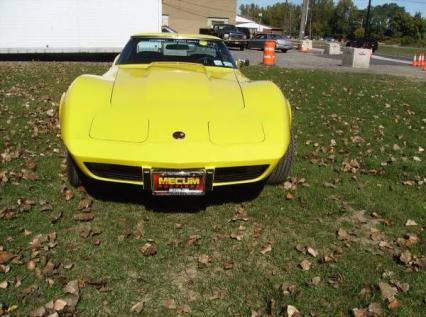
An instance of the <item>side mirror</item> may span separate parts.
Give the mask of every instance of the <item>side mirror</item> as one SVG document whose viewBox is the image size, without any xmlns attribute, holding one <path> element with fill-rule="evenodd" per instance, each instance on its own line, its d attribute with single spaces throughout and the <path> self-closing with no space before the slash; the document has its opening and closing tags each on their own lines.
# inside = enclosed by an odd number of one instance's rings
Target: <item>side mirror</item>
<svg viewBox="0 0 426 317">
<path fill-rule="evenodd" d="M 249 59 L 237 59 L 236 63 L 238 68 L 243 68 L 241 67 L 249 66 L 250 64 Z"/>
</svg>

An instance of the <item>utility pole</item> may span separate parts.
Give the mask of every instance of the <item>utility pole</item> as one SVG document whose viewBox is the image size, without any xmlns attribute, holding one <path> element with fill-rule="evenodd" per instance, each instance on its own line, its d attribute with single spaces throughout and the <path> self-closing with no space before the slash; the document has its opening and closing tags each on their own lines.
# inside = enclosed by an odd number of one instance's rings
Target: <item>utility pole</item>
<svg viewBox="0 0 426 317">
<path fill-rule="evenodd" d="M 308 13 L 309 0 L 303 0 L 302 9 L 300 26 L 299 33 L 299 39 L 302 40 L 304 39 L 305 34 L 305 30 L 307 21 Z"/>
<path fill-rule="evenodd" d="M 364 38 L 366 38 L 370 36 L 370 14 L 371 4 L 371 0 L 369 0 L 367 11 L 366 17 L 365 30 L 364 34 Z"/>
</svg>

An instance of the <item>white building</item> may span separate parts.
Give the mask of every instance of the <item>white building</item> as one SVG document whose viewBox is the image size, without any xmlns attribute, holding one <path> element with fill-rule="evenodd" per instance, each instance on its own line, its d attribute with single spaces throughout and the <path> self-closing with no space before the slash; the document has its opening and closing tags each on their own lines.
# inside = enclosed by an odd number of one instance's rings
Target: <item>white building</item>
<svg viewBox="0 0 426 317">
<path fill-rule="evenodd" d="M 128 0 L 124 1 L 112 0 L 0 0 L 0 53 L 54 53 L 119 52 L 126 42 L 131 34 L 138 32 L 157 32 L 161 31 L 162 15 L 162 0 Z"/>
</svg>

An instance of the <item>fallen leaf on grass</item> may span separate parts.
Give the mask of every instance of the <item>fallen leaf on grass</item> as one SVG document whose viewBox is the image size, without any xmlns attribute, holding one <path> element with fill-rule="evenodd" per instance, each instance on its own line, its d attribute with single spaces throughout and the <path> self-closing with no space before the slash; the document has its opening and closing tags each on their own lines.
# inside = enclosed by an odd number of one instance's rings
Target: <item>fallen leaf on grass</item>
<svg viewBox="0 0 426 317">
<path fill-rule="evenodd" d="M 180 312 L 185 313 L 190 313 L 191 311 L 191 309 L 189 305 L 185 304 L 183 305 L 181 305 L 178 309 Z"/>
<path fill-rule="evenodd" d="M 79 281 L 77 280 L 73 280 L 69 282 L 68 282 L 66 286 L 64 288 L 64 292 L 67 293 L 75 295 L 78 295 L 79 293 Z"/>
<path fill-rule="evenodd" d="M 398 299 L 393 299 L 393 301 L 392 299 L 388 305 L 388 308 L 391 309 L 396 309 L 400 308 L 401 304 Z"/>
<path fill-rule="evenodd" d="M 318 285 L 321 281 L 321 277 L 319 276 L 317 276 L 311 279 L 311 283 L 314 285 Z"/>
<path fill-rule="evenodd" d="M 138 314 L 141 313 L 144 308 L 144 302 L 142 301 L 140 302 L 139 302 L 135 304 L 131 307 L 130 312 L 133 312 Z"/>
<path fill-rule="evenodd" d="M 288 192 L 286 195 L 286 200 L 293 200 L 294 199 L 294 195 L 292 193 Z"/>
<path fill-rule="evenodd" d="M 378 303 L 370 303 L 368 307 L 368 310 L 369 316 L 383 316 L 383 310 L 380 304 Z"/>
<path fill-rule="evenodd" d="M 302 261 L 299 265 L 302 269 L 303 271 L 307 271 L 310 270 L 310 269 L 312 265 L 312 264 L 308 259 L 307 261 L 306 259 Z"/>
<path fill-rule="evenodd" d="M 403 264 L 407 265 L 411 262 L 412 258 L 412 255 L 410 251 L 406 250 L 404 251 L 400 254 L 399 259 Z"/>
<path fill-rule="evenodd" d="M 6 289 L 8 287 L 8 283 L 5 279 L 5 281 L 0 282 L 0 289 Z"/>
<path fill-rule="evenodd" d="M 268 242 L 263 248 L 260 252 L 263 256 L 264 255 L 272 251 L 272 243 Z"/>
<path fill-rule="evenodd" d="M 165 299 L 167 300 L 163 300 L 162 305 L 167 309 L 171 310 L 175 310 L 177 307 L 176 303 L 174 299 Z"/>
<path fill-rule="evenodd" d="M 368 310 L 365 308 L 354 308 L 353 310 L 352 308 L 352 313 L 353 317 L 367 317 L 368 315 Z"/>
<path fill-rule="evenodd" d="M 72 199 L 73 197 L 73 193 L 70 189 L 69 190 L 66 186 L 62 191 L 63 196 L 66 201 L 68 201 Z"/>
<path fill-rule="evenodd" d="M 204 254 L 203 254 L 198 257 L 198 265 L 200 268 L 205 267 L 209 264 L 212 260 L 211 256 Z"/>
<path fill-rule="evenodd" d="M 196 242 L 202 237 L 199 235 L 190 235 L 187 240 L 186 244 L 189 246 L 191 246 L 195 244 L 196 244 Z"/>
<path fill-rule="evenodd" d="M 42 306 L 36 309 L 31 313 L 31 317 L 43 317 L 47 315 L 47 312 L 44 306 Z"/>
<path fill-rule="evenodd" d="M 337 235 L 339 240 L 349 240 L 350 238 L 350 236 L 348 232 L 344 229 L 340 228 L 339 230 L 338 228 Z"/>
<path fill-rule="evenodd" d="M 392 286 L 389 284 L 385 282 L 379 282 L 379 288 L 381 292 L 382 297 L 390 302 L 395 299 L 395 296 L 398 292 L 397 288 Z"/>
<path fill-rule="evenodd" d="M 10 252 L 6 251 L 0 251 L 0 264 L 6 264 L 12 260 L 12 259 L 16 257 L 16 255 Z"/>
<path fill-rule="evenodd" d="M 311 255 L 313 257 L 317 257 L 318 253 L 316 250 L 310 247 L 307 248 L 307 253 Z"/>
<path fill-rule="evenodd" d="M 247 217 L 247 212 L 245 210 L 242 206 L 238 206 L 240 207 L 237 207 L 234 215 L 232 219 L 232 221 L 245 221 L 245 222 L 249 220 L 248 215 Z"/>
<path fill-rule="evenodd" d="M 90 208 L 93 202 L 94 201 L 90 198 L 86 197 L 87 198 L 83 198 L 78 202 L 77 206 L 77 210 L 86 211 L 90 211 Z"/>
<path fill-rule="evenodd" d="M 296 307 L 291 305 L 287 305 L 286 312 L 286 316 L 289 317 L 302 317 L 302 315 Z"/>
<path fill-rule="evenodd" d="M 414 220 L 408 219 L 405 224 L 405 226 L 417 226 L 417 224 Z"/>
<path fill-rule="evenodd" d="M 74 215 L 74 220 L 79 221 L 91 221 L 93 220 L 95 216 L 94 213 L 90 212 L 82 212 L 84 213 L 79 213 Z"/>
<path fill-rule="evenodd" d="M 65 300 L 61 299 L 56 299 L 58 300 L 55 300 L 54 304 L 53 309 L 58 312 L 63 311 L 66 306 L 67 306 L 67 302 Z"/>
<path fill-rule="evenodd" d="M 225 261 L 223 265 L 224 270 L 228 270 L 233 269 L 234 265 L 234 262 L 232 261 Z"/>
<path fill-rule="evenodd" d="M 144 256 L 152 256 L 156 254 L 157 252 L 155 245 L 151 243 L 147 243 L 143 245 L 139 250 Z"/>
</svg>

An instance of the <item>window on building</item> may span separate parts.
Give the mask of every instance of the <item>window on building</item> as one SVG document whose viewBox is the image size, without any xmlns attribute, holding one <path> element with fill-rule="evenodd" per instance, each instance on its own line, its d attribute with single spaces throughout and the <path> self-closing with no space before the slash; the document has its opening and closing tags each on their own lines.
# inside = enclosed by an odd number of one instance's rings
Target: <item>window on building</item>
<svg viewBox="0 0 426 317">
<path fill-rule="evenodd" d="M 228 24 L 229 20 L 228 18 L 214 17 L 211 17 L 207 18 L 207 25 L 208 27 L 212 27 L 215 24 Z"/>
</svg>

